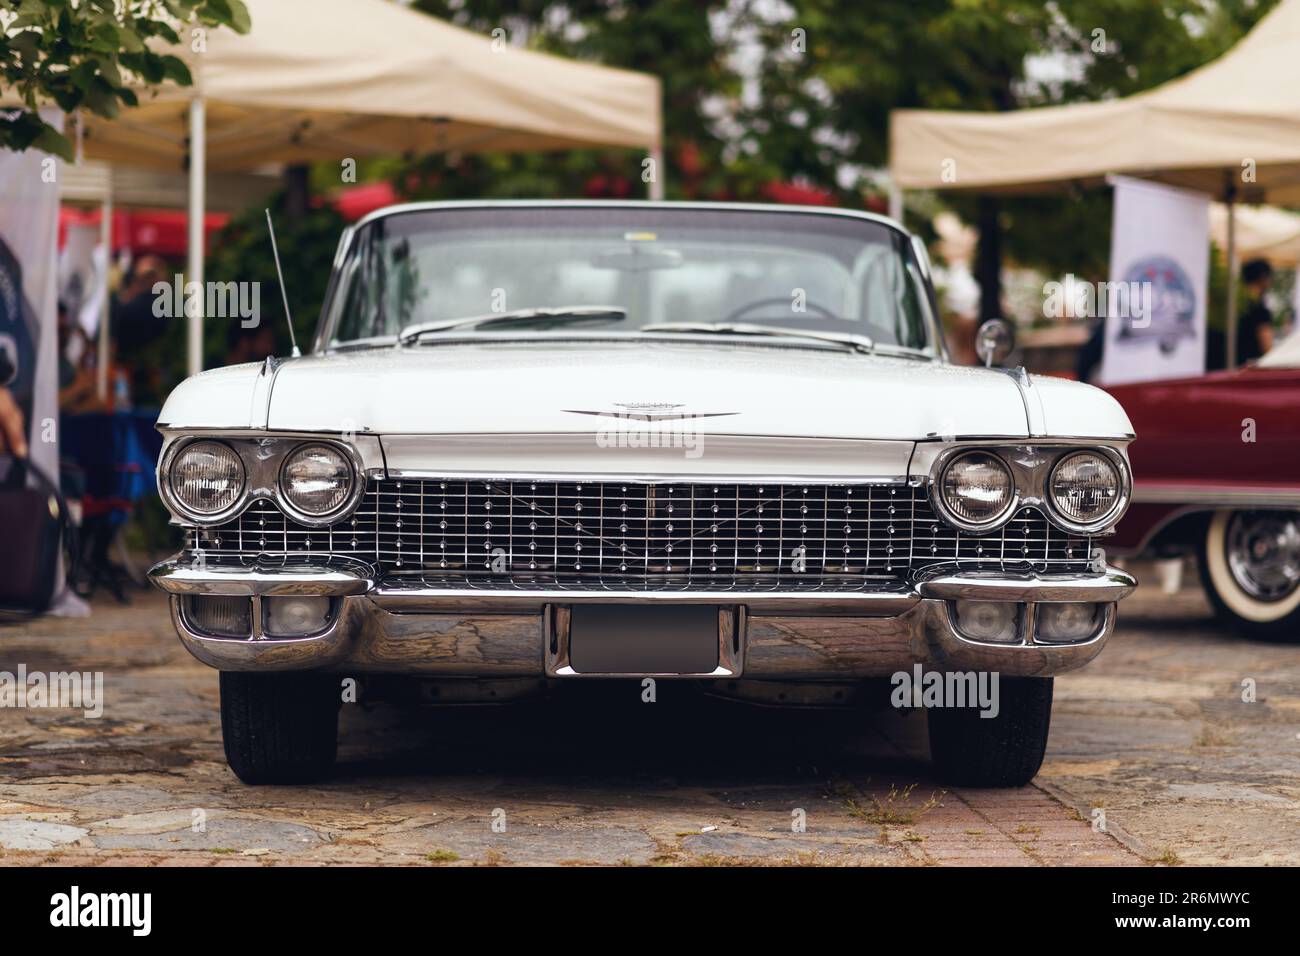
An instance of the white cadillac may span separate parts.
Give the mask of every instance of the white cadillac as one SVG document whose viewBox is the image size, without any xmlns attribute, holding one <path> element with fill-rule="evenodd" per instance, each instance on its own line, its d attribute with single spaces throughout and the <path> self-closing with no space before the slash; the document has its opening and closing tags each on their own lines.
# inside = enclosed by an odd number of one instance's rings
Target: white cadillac
<svg viewBox="0 0 1300 956">
<path fill-rule="evenodd" d="M 919 672 L 944 695 L 926 699 L 932 756 L 944 778 L 971 785 L 1022 785 L 1036 774 L 1046 747 L 1054 677 L 1098 655 L 1135 580 L 1105 563 L 1100 544 L 1128 505 L 1130 421 L 1114 399 L 1089 386 L 1007 370 L 953 366 L 945 354 L 924 247 L 887 218 L 826 208 L 661 203 L 511 202 L 401 205 L 372 214 L 342 236 L 311 354 L 208 371 L 183 382 L 164 405 L 159 485 L 175 521 L 187 529 L 186 549 L 150 572 L 170 598 L 175 629 L 193 656 L 221 671 L 222 724 L 229 765 L 246 783 L 308 780 L 326 773 L 335 757 L 341 680 L 402 677 L 437 701 L 499 700 L 591 679 L 690 678 L 712 691 L 761 702 L 837 703 Z M 996 708 L 950 699 L 973 675 L 996 676 Z"/>
</svg>

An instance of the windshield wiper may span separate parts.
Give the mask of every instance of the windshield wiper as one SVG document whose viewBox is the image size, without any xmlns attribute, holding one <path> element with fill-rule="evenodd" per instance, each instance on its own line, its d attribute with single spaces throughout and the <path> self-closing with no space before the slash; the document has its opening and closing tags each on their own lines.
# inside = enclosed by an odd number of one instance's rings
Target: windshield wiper
<svg viewBox="0 0 1300 956">
<path fill-rule="evenodd" d="M 397 338 L 399 345 L 408 345 L 416 341 L 425 334 L 468 328 L 480 328 L 498 325 L 524 325 L 539 322 L 553 322 L 559 324 L 570 324 L 593 320 L 605 320 L 620 321 L 626 318 L 626 310 L 616 306 L 582 306 L 578 307 L 533 308 L 485 314 L 455 319 L 414 324 L 401 329 Z"/>
<path fill-rule="evenodd" d="M 791 337 L 807 339 L 842 345 L 860 352 L 871 352 L 875 350 L 875 342 L 866 335 L 851 333 L 835 333 L 785 327 L 759 325 L 747 323 L 683 323 L 655 323 L 642 327 L 639 332 L 676 332 Z"/>
</svg>

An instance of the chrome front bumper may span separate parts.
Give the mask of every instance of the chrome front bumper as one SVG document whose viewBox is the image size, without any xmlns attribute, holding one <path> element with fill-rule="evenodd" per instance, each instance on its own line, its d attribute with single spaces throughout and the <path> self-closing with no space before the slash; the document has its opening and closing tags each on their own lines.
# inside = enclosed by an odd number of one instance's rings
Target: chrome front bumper
<svg viewBox="0 0 1300 956">
<path fill-rule="evenodd" d="M 332 563 L 328 566 L 194 566 L 180 556 L 151 568 L 150 579 L 171 596 L 172 619 L 183 644 L 197 659 L 218 669 L 235 671 L 325 669 L 343 672 L 486 678 L 577 676 L 567 666 L 566 609 L 575 604 L 691 603 L 735 609 L 727 633 L 735 647 L 707 677 L 812 681 L 887 676 L 918 663 L 939 670 L 992 670 L 1010 676 L 1049 676 L 1081 667 L 1099 654 L 1114 627 L 1117 602 L 1132 593 L 1137 581 L 1119 568 L 1091 574 L 1016 574 L 971 572 L 929 578 L 910 588 L 871 592 L 606 591 L 456 590 L 384 586 L 365 565 Z M 252 638 L 225 638 L 204 634 L 188 621 L 183 602 L 187 596 L 241 596 L 255 599 L 300 595 L 337 597 L 339 610 L 325 631 L 306 638 L 269 637 L 260 630 L 261 611 L 253 613 Z M 1017 643 L 985 643 L 962 636 L 953 625 L 952 600 L 1002 601 L 1022 605 L 1020 634 Z M 1071 644 L 1038 641 L 1034 621 L 1038 604 L 1087 602 L 1103 606 L 1100 625 L 1091 636 Z"/>
</svg>

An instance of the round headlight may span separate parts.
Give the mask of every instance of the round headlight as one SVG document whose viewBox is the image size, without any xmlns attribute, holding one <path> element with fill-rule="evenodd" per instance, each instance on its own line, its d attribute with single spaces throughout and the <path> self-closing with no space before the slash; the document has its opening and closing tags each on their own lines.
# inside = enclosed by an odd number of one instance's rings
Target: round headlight
<svg viewBox="0 0 1300 956">
<path fill-rule="evenodd" d="M 970 526 L 981 527 L 993 524 L 1010 509 L 1014 496 L 1014 485 L 1009 469 L 997 456 L 985 452 L 970 452 L 953 459 L 944 470 L 940 484 L 943 503 L 957 521 Z"/>
<path fill-rule="evenodd" d="M 1121 476 L 1117 467 L 1108 457 L 1096 452 L 1077 452 L 1065 456 L 1055 465 L 1050 480 L 1050 492 L 1053 504 L 1062 518 L 1080 525 L 1092 525 L 1107 518 L 1118 506 L 1122 492 Z"/>
<path fill-rule="evenodd" d="M 324 516 L 335 512 L 345 504 L 351 492 L 353 479 L 351 466 L 345 455 L 337 449 L 327 445 L 313 444 L 296 449 L 285 461 L 280 475 L 280 491 L 287 503 L 303 514 L 314 516 Z"/>
<path fill-rule="evenodd" d="M 242 462 L 237 454 L 226 445 L 209 441 L 201 441 L 187 445 L 177 456 L 171 466 L 169 478 L 172 493 L 177 504 L 195 515 L 216 515 L 228 509 L 237 502 L 244 490 L 245 474 Z"/>
</svg>

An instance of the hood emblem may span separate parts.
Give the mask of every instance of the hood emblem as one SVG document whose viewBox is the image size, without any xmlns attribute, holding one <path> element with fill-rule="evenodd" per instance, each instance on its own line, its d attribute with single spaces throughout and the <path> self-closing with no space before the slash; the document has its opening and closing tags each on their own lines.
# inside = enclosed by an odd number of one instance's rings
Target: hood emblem
<svg viewBox="0 0 1300 956">
<path fill-rule="evenodd" d="M 686 407 L 680 403 L 650 402 L 614 402 L 615 409 L 598 410 L 563 409 L 569 413 L 636 420 L 649 422 L 670 420 L 730 416 L 739 412 L 714 412 L 702 413 L 680 410 Z"/>
</svg>

